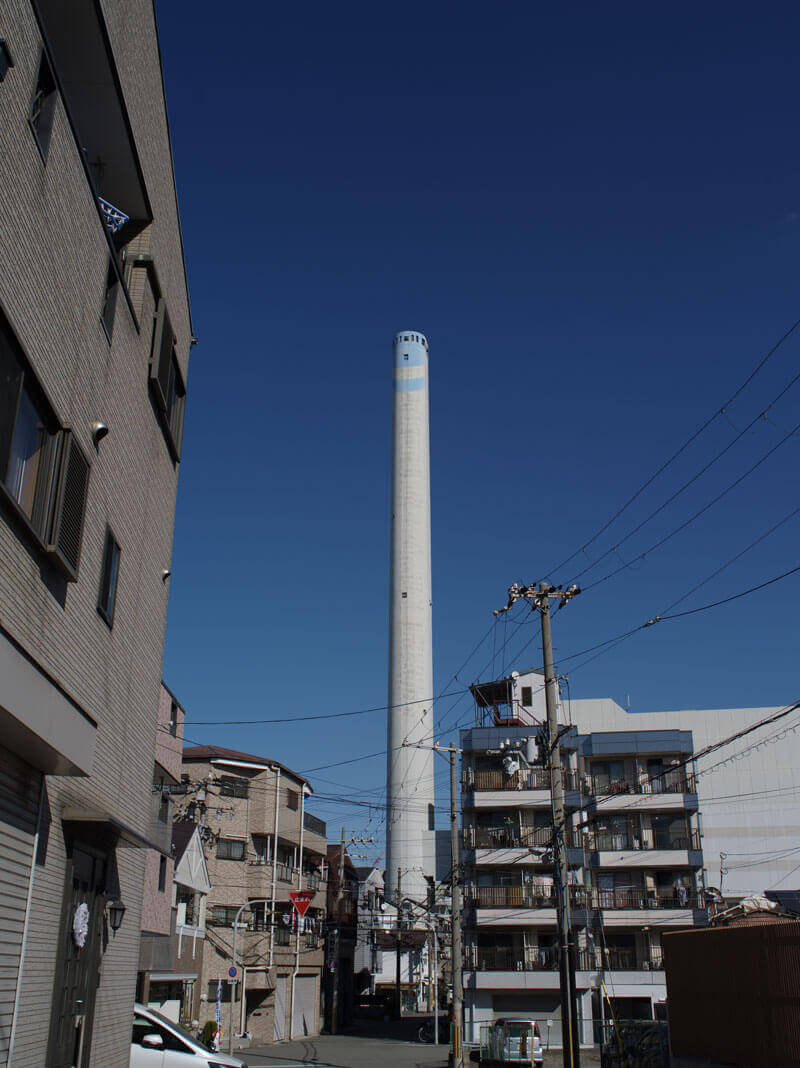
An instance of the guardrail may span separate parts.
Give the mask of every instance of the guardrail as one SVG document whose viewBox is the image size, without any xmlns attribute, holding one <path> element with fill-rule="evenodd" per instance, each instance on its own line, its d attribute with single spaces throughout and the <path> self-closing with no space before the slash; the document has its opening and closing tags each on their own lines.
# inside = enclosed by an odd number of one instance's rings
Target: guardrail
<svg viewBox="0 0 800 1068">
<path fill-rule="evenodd" d="M 645 829 L 642 833 L 634 833 L 630 831 L 585 831 L 585 849 L 592 851 L 651 850 L 701 850 L 699 833 L 688 831 L 682 834 L 676 834 Z"/>
<path fill-rule="evenodd" d="M 531 884 L 513 886 L 466 886 L 465 891 L 465 907 L 482 908 L 556 908 L 556 898 L 554 890 L 548 887 L 537 887 Z M 570 892 L 570 900 L 574 907 L 581 908 L 585 907 L 585 890 L 581 887 L 571 887 Z"/>
</svg>

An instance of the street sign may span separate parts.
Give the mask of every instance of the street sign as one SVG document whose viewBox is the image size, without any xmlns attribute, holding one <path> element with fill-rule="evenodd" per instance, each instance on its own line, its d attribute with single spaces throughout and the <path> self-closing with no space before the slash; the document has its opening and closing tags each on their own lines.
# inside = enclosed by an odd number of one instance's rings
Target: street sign
<svg viewBox="0 0 800 1068">
<path fill-rule="evenodd" d="M 299 891 L 291 891 L 289 895 L 294 907 L 298 913 L 300 917 L 304 917 L 309 908 L 314 897 L 314 891 L 305 891 L 301 890 Z"/>
<path fill-rule="evenodd" d="M 228 974 L 231 979 L 235 979 L 237 974 L 237 967 L 231 966 L 228 971 Z"/>
</svg>

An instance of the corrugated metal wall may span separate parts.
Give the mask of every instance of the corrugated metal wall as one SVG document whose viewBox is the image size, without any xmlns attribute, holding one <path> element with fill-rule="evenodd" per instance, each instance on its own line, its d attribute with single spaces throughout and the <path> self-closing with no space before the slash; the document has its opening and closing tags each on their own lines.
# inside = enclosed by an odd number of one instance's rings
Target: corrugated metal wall
<svg viewBox="0 0 800 1068">
<path fill-rule="evenodd" d="M 0 1067 L 7 1065 L 10 1036 L 22 948 L 41 785 L 41 775 L 5 749 L 0 749 Z"/>
<path fill-rule="evenodd" d="M 760 1068 L 781 1068 L 800 1064 L 800 922 L 670 933 L 663 936 L 671 1043 L 673 1054 Z"/>
</svg>

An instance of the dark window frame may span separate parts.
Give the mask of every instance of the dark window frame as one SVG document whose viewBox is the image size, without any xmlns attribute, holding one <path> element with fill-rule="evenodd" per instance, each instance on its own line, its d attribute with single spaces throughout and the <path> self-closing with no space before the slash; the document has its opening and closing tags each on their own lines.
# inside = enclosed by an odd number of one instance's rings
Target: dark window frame
<svg viewBox="0 0 800 1068">
<path fill-rule="evenodd" d="M 291 811 L 298 811 L 299 807 L 299 791 L 287 787 L 286 792 L 286 807 Z"/>
<path fill-rule="evenodd" d="M 246 858 L 246 852 L 247 844 L 245 840 L 241 839 L 220 837 L 217 842 L 217 847 L 216 858 L 222 860 L 228 860 L 238 862 L 243 862 Z M 234 856 L 232 846 L 238 846 L 241 850 L 241 856 Z"/>
<path fill-rule="evenodd" d="M 121 549 L 111 527 L 107 524 L 104 546 L 97 606 L 97 611 L 109 628 L 113 627 L 114 618 L 119 587 L 119 577 L 121 554 Z"/>
<path fill-rule="evenodd" d="M 177 737 L 178 719 L 178 711 L 179 707 L 176 701 L 172 698 L 171 702 L 170 717 L 168 727 L 169 734 L 173 737 Z"/>
<path fill-rule="evenodd" d="M 164 893 L 166 889 L 167 858 L 162 854 L 159 861 L 158 892 Z"/>
<path fill-rule="evenodd" d="M 44 166 L 47 162 L 54 121 L 56 104 L 58 97 L 58 88 L 49 58 L 44 47 L 42 47 L 28 116 L 28 122 Z"/>
<path fill-rule="evenodd" d="M 48 396 L 30 365 L 9 321 L 0 307 L 0 502 L 7 506 L 21 533 L 35 544 L 64 575 L 67 581 L 77 581 L 81 553 L 89 479 L 91 468 L 86 454 L 71 429 L 62 425 Z M 26 458 L 19 454 L 20 417 L 25 407 L 38 421 L 39 441 L 35 450 L 36 463 L 29 508 L 24 499 L 24 489 Z M 22 464 L 19 486 L 15 490 L 10 481 L 12 463 L 16 457 L 17 465 Z"/>
<path fill-rule="evenodd" d="M 186 388 L 177 355 L 177 338 L 172 327 L 166 302 L 162 296 L 157 303 L 153 327 L 150 362 L 150 386 L 155 405 L 172 459 L 176 462 L 180 462 L 186 400 Z"/>
<path fill-rule="evenodd" d="M 249 794 L 249 780 L 245 778 L 237 776 L 222 776 L 219 781 L 220 796 L 226 797 L 243 798 L 248 798 Z"/>
<path fill-rule="evenodd" d="M 111 256 L 109 256 L 105 286 L 104 298 L 100 318 L 102 327 L 109 345 L 112 341 L 117 300 L 121 281 Z"/>
</svg>

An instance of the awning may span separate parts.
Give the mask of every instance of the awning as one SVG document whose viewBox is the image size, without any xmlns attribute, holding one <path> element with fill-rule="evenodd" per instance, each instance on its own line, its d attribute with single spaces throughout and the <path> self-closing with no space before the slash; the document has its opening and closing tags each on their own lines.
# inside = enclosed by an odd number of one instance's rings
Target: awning
<svg viewBox="0 0 800 1068">
<path fill-rule="evenodd" d="M 275 969 L 268 967 L 258 967 L 244 966 L 243 969 L 244 976 L 243 976 L 247 989 L 262 989 L 271 990 L 275 989 L 276 983 Z"/>
<path fill-rule="evenodd" d="M 197 973 L 154 973 L 149 973 L 149 978 L 150 982 L 166 982 L 189 981 L 193 981 L 197 979 Z"/>
<path fill-rule="evenodd" d="M 92 836 L 96 840 L 110 847 L 116 846 L 149 849 L 164 853 L 164 849 L 107 812 L 74 806 L 65 806 L 60 815 L 63 823 Z"/>
</svg>

